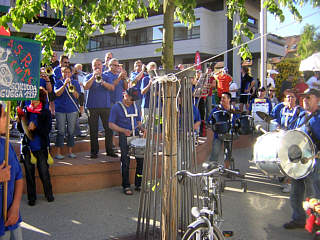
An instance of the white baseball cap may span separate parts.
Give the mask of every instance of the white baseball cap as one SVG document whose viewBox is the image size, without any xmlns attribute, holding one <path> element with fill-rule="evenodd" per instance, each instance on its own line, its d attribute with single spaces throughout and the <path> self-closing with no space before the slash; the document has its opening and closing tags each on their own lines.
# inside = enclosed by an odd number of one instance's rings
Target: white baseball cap
<svg viewBox="0 0 320 240">
<path fill-rule="evenodd" d="M 278 74 L 280 73 L 275 70 L 271 69 L 272 70 L 268 70 L 268 72 L 270 75 L 273 74 Z"/>
</svg>

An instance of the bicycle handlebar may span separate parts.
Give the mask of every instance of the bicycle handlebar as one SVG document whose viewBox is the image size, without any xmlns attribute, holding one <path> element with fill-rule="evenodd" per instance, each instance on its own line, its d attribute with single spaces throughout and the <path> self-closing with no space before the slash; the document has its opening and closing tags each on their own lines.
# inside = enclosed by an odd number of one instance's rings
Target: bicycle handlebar
<svg viewBox="0 0 320 240">
<path fill-rule="evenodd" d="M 200 173 L 192 173 L 186 170 L 181 170 L 175 173 L 176 176 L 181 176 L 183 179 L 185 176 L 192 177 L 204 177 L 212 175 L 215 173 L 217 173 L 222 174 L 226 172 L 229 173 L 233 174 L 241 178 L 244 178 L 244 175 L 240 174 L 240 172 L 228 169 L 221 165 L 218 165 L 217 167 L 213 169 L 208 172 Z"/>
</svg>

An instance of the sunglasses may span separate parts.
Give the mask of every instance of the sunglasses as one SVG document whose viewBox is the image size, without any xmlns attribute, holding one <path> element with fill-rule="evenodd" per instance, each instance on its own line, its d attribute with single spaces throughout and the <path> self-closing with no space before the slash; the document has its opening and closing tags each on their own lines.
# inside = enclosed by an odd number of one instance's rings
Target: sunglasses
<svg viewBox="0 0 320 240">
<path fill-rule="evenodd" d="M 286 98 L 290 99 L 291 98 L 295 98 L 295 96 L 291 96 L 290 95 L 286 96 Z"/>
</svg>

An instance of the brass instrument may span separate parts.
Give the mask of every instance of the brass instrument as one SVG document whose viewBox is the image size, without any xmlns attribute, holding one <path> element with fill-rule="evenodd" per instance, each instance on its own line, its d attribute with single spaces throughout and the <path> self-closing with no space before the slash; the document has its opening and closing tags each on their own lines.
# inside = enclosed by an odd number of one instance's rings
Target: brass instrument
<svg viewBox="0 0 320 240">
<path fill-rule="evenodd" d="M 74 93 L 75 91 L 75 87 L 76 86 L 72 85 L 71 81 L 68 85 L 68 90 L 70 93 Z"/>
<path fill-rule="evenodd" d="M 102 82 L 102 77 L 103 76 L 100 75 L 96 76 L 96 81 L 95 79 L 96 83 L 101 84 Z"/>
<path fill-rule="evenodd" d="M 45 73 L 49 76 L 53 75 L 53 68 L 50 66 L 49 66 L 45 68 Z"/>
</svg>

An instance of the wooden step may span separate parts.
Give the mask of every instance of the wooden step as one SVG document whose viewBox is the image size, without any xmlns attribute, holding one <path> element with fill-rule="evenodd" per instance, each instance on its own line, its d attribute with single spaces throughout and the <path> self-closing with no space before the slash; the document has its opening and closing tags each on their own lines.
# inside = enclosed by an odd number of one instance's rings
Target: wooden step
<svg viewBox="0 0 320 240">
<path fill-rule="evenodd" d="M 77 158 L 73 159 L 66 157 L 62 160 L 55 160 L 54 164 L 50 166 L 50 175 L 54 194 L 59 193 L 76 192 L 101 189 L 121 185 L 120 158 L 120 151 L 117 147 L 118 158 L 112 158 L 106 155 L 104 147 L 104 138 L 99 139 L 100 152 L 97 159 L 90 159 L 90 142 L 87 138 L 76 142 L 74 148 L 74 152 L 77 156 Z M 205 138 L 199 138 L 200 143 L 196 148 L 197 161 L 200 163 L 207 160 L 212 148 L 212 140 L 213 136 L 211 131 L 208 131 L 208 136 Z M 254 140 L 253 136 L 240 136 L 233 144 L 233 148 L 238 148 L 247 147 L 253 144 Z M 130 164 L 130 175 L 131 183 L 134 183 L 135 165 L 136 163 L 134 157 Z M 43 193 L 42 184 L 37 172 L 36 178 L 37 192 L 39 193 Z M 12 142 L 17 153 L 20 153 L 20 143 L 16 141 L 17 142 Z M 115 145 L 118 146 L 118 138 L 114 136 L 113 140 Z M 51 147 L 52 155 L 53 157 L 55 153 L 55 148 Z M 63 154 L 66 154 L 66 146 L 63 149 Z M 161 159 L 158 163 L 161 164 Z"/>
</svg>

